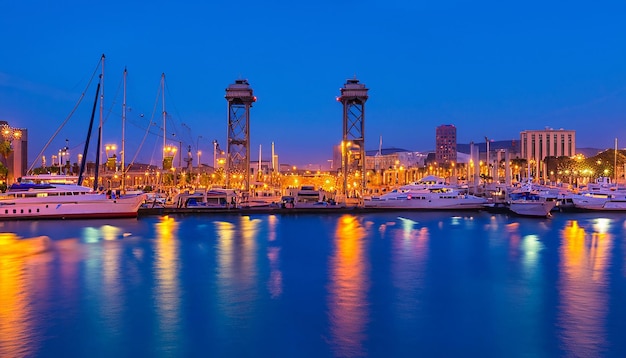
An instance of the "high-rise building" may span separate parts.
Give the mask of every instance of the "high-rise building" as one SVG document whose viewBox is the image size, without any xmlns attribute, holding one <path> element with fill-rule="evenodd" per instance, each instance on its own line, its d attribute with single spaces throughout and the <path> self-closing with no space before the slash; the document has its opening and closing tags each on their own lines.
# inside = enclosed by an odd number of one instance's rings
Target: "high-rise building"
<svg viewBox="0 0 626 358">
<path fill-rule="evenodd" d="M 529 162 L 532 175 L 547 178 L 546 167 L 543 162 L 546 157 L 559 157 L 564 156 L 571 157 L 576 154 L 576 138 L 574 130 L 555 129 L 547 128 L 543 130 L 527 130 L 520 133 L 521 156 Z"/>
<path fill-rule="evenodd" d="M 449 164 L 457 162 L 457 142 L 456 127 L 453 125 L 441 125 L 436 128 L 436 141 L 435 160 L 440 164 Z"/>
</svg>

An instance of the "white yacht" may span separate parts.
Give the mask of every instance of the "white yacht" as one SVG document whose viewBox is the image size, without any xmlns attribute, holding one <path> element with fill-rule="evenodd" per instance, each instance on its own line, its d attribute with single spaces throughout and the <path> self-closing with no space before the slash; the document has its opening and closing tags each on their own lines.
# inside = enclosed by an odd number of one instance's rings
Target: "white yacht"
<svg viewBox="0 0 626 358">
<path fill-rule="evenodd" d="M 550 216 L 550 212 L 557 206 L 557 200 L 552 200 L 535 192 L 523 192 L 521 193 L 511 193 L 508 204 L 511 211 L 519 215 L 527 216 L 546 217 Z"/>
<path fill-rule="evenodd" d="M 234 189 L 214 188 L 209 190 L 203 189 L 197 189 L 193 192 L 187 191 L 182 192 L 174 196 L 171 206 L 177 208 L 208 209 L 225 209 L 238 207 L 239 199 L 239 195 Z"/>
<path fill-rule="evenodd" d="M 321 189 L 317 189 L 312 185 L 303 185 L 298 188 L 290 188 L 286 190 L 286 195 L 282 196 L 280 202 L 281 207 L 288 208 L 312 209 L 343 206 L 338 204 L 330 197 L 330 193 L 325 192 Z"/>
<path fill-rule="evenodd" d="M 509 210 L 516 214 L 524 216 L 547 217 L 551 215 L 550 213 L 557 205 L 558 194 L 546 188 L 533 185 L 531 177 L 525 181 L 521 183 L 521 186 L 511 191 L 508 196 L 507 203 Z"/>
<path fill-rule="evenodd" d="M 0 220 L 31 219 L 46 219 L 59 218 L 63 219 L 76 218 L 107 218 L 136 217 L 140 206 L 145 198 L 145 194 L 121 195 L 117 192 L 105 193 L 94 192 L 91 188 L 75 184 L 70 177 L 58 176 L 32 176 L 23 178 L 20 182 L 12 184 L 5 193 L 0 194 Z"/>
<path fill-rule="evenodd" d="M 473 210 L 482 209 L 487 202 L 486 199 L 464 193 L 452 187 L 441 185 L 435 185 L 430 187 L 415 183 L 401 186 L 401 187 L 383 195 L 365 198 L 364 203 L 365 208 L 413 209 L 442 210 Z"/>
<path fill-rule="evenodd" d="M 571 199 L 575 208 L 585 210 L 619 211 L 626 211 L 626 189 L 619 187 L 611 182 L 610 178 L 606 177 L 600 177 L 593 183 L 589 184 L 587 190 L 570 196 Z"/>
</svg>

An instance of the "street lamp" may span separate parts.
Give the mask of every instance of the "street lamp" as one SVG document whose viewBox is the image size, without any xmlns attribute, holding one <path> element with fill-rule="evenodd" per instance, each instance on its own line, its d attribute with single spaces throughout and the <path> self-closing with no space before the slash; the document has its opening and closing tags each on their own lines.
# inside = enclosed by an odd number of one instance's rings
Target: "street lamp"
<svg viewBox="0 0 626 358">
<path fill-rule="evenodd" d="M 163 149 L 164 155 L 163 164 L 163 168 L 167 170 L 168 170 L 173 167 L 173 159 L 175 154 L 177 150 L 176 146 L 168 145 L 166 145 Z"/>
<path fill-rule="evenodd" d="M 108 144 L 106 145 L 105 146 L 105 152 L 107 160 L 106 163 L 106 167 L 108 170 L 115 171 L 117 165 L 116 160 L 117 160 L 115 152 L 117 150 L 117 146 L 114 144 Z M 113 152 L 114 153 L 110 155 L 112 156 L 109 156 L 109 152 Z"/>
<path fill-rule="evenodd" d="M 61 149 L 60 152 L 59 156 L 60 160 L 59 159 L 60 166 L 63 166 L 63 158 L 65 158 L 66 162 L 67 169 L 69 172 L 70 160 L 69 145 L 69 141 L 70 140 L 66 139 L 66 146 Z M 63 174 L 67 174 L 67 173 L 64 169 Z"/>
<path fill-rule="evenodd" d="M 108 160 L 109 156 L 109 151 L 116 151 L 117 149 L 116 145 L 114 144 L 107 144 L 105 147 L 105 153 Z"/>
</svg>

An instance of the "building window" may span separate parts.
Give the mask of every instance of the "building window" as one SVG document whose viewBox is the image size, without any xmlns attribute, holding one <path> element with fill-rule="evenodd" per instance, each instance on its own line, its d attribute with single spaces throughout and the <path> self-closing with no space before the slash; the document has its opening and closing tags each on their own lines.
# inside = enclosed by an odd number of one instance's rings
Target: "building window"
<svg viewBox="0 0 626 358">
<path fill-rule="evenodd" d="M 572 136 L 570 133 L 568 136 L 568 150 L 567 155 L 570 156 L 572 155 Z"/>
</svg>

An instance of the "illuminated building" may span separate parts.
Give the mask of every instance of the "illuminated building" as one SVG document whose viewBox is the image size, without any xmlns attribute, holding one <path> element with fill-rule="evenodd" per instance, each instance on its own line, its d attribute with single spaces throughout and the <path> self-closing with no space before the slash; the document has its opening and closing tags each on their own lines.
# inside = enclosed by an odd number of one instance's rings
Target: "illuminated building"
<svg viewBox="0 0 626 358">
<path fill-rule="evenodd" d="M 445 164 L 446 163 L 453 163 L 457 162 L 457 142 L 456 127 L 453 125 L 441 125 L 436 128 L 436 140 L 435 159 L 437 163 Z"/>
<path fill-rule="evenodd" d="M 576 138 L 574 130 L 568 130 L 560 129 L 556 130 L 549 128 L 542 130 L 527 130 L 520 133 L 521 156 L 528 161 L 530 166 L 531 176 L 537 177 L 547 178 L 547 167 L 544 162 L 546 157 L 559 157 L 564 156 L 571 157 L 576 154 Z"/>
</svg>

